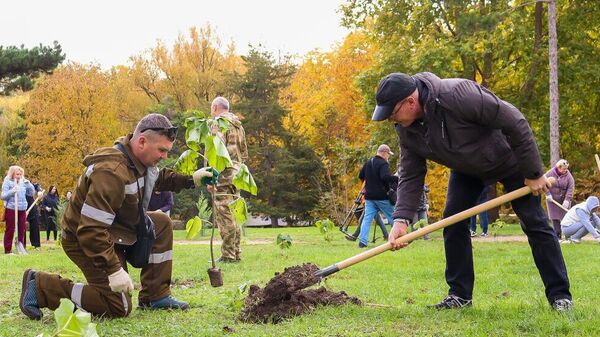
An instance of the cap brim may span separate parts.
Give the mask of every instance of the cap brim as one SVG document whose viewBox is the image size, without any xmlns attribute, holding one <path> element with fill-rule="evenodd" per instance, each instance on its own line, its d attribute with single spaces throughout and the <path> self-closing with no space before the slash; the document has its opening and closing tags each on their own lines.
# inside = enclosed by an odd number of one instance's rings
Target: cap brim
<svg viewBox="0 0 600 337">
<path fill-rule="evenodd" d="M 383 106 L 377 105 L 373 113 L 372 118 L 373 121 L 382 121 L 388 119 L 391 115 L 393 111 L 394 107 L 395 106 Z"/>
</svg>

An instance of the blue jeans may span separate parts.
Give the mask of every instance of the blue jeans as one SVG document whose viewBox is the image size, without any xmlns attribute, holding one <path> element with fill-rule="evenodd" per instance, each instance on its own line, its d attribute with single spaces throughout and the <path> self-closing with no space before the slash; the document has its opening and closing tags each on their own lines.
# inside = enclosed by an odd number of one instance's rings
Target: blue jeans
<svg viewBox="0 0 600 337">
<path fill-rule="evenodd" d="M 487 234 L 489 221 L 487 211 L 479 214 L 480 224 L 482 231 L 483 234 Z M 470 221 L 469 225 L 470 229 L 472 232 L 476 232 L 477 224 L 477 215 L 470 217 Z M 482 192 L 477 201 L 476 205 L 482 204 L 483 203 L 487 201 L 487 189 L 484 189 L 484 192 Z"/>
<path fill-rule="evenodd" d="M 479 214 L 480 224 L 481 230 L 482 228 L 482 233 L 483 233 L 487 234 L 489 221 L 487 212 L 483 212 Z M 472 232 L 476 232 L 477 226 L 477 222 L 476 220 L 477 216 L 472 216 L 470 219 L 470 229 Z"/>
<path fill-rule="evenodd" d="M 365 200 L 365 206 L 364 215 L 361 227 L 359 238 L 360 243 L 366 246 L 368 243 L 368 239 L 370 231 L 370 227 L 373 220 L 376 214 L 380 211 L 385 215 L 388 220 L 388 224 L 393 224 L 393 220 L 392 215 L 393 211 L 393 207 L 389 200 Z M 384 231 L 383 235 L 386 236 L 388 235 L 387 231 Z"/>
<path fill-rule="evenodd" d="M 566 226 L 561 226 L 562 232 L 566 238 L 580 239 L 589 233 L 596 234 L 597 230 L 591 222 L 583 223 L 584 222 L 579 222 Z M 595 235 L 594 238 L 598 238 Z"/>
</svg>

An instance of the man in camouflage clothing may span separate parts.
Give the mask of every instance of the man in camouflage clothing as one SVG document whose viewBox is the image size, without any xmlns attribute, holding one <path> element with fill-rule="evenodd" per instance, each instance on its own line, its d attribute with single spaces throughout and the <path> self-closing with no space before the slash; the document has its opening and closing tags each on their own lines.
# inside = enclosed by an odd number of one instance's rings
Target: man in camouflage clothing
<svg viewBox="0 0 600 337">
<path fill-rule="evenodd" d="M 241 237 L 240 228 L 236 223 L 232 213 L 228 205 L 239 196 L 239 192 L 232 182 L 241 165 L 248 157 L 247 146 L 245 136 L 245 132 L 240 120 L 233 113 L 229 112 L 229 104 L 228 100 L 222 97 L 218 97 L 213 100 L 211 107 L 211 115 L 216 118 L 223 118 L 230 122 L 230 128 L 223 134 L 217 129 L 213 129 L 212 133 L 219 136 L 226 146 L 234 166 L 225 168 L 219 175 L 216 187 L 208 186 L 209 192 L 215 193 L 215 204 L 213 208 L 215 212 L 215 222 L 219 229 L 222 238 L 221 257 L 216 261 L 221 262 L 239 262 L 241 259 L 240 241 Z"/>
<path fill-rule="evenodd" d="M 200 186 L 203 177 L 212 176 L 211 168 L 204 168 L 197 171 L 191 177 L 178 174 L 168 169 L 159 170 L 156 165 L 166 157 L 173 145 L 177 130 L 164 115 L 150 114 L 141 119 L 132 134 L 118 139 L 113 147 L 100 148 L 83 160 L 85 167 L 65 212 L 61 226 L 61 242 L 66 255 L 82 270 L 88 284 L 74 282 L 59 275 L 27 269 L 23 276 L 20 306 L 22 312 L 32 319 L 41 319 L 44 306 L 53 310 L 59 306 L 61 298 L 69 298 L 78 307 L 92 313 L 109 317 L 125 317 L 132 311 L 131 293 L 134 287 L 127 270 L 125 250 L 137 241 L 136 227 L 140 221 L 140 199 L 142 212 L 146 211 L 153 189 L 160 191 L 173 191 Z M 146 212 L 155 225 L 155 237 L 148 263 L 141 270 L 141 289 L 139 295 L 139 307 L 143 309 L 188 309 L 189 305 L 172 297 L 170 290 L 173 249 L 173 231 L 171 219 L 163 212 Z"/>
</svg>

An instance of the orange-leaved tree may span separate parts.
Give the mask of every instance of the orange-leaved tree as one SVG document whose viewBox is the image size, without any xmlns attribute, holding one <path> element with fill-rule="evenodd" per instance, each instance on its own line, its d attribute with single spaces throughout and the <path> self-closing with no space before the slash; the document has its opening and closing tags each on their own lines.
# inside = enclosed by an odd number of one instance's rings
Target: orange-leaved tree
<svg viewBox="0 0 600 337">
<path fill-rule="evenodd" d="M 84 169 L 82 162 L 84 156 L 91 153 L 99 147 L 112 145 L 114 140 L 132 130 L 138 118 L 134 118 L 135 113 L 143 114 L 141 107 L 147 105 L 148 101 L 139 100 L 136 106 L 126 92 L 136 90 L 116 69 L 112 73 L 103 71 L 97 66 L 71 63 L 58 69 L 54 74 L 43 79 L 37 88 L 31 92 L 30 100 L 25 107 L 25 124 L 28 132 L 25 139 L 26 153 L 22 161 L 29 176 L 41 182 L 43 186 L 56 185 L 61 191 L 72 190 Z M 125 121 L 122 116 L 128 116 Z"/>
<path fill-rule="evenodd" d="M 356 32 L 348 35 L 343 42 L 331 52 L 323 53 L 316 51 L 309 53 L 295 75 L 290 85 L 282 94 L 282 104 L 291 111 L 285 122 L 288 128 L 306 137 L 325 166 L 324 189 L 330 192 L 323 194 L 322 203 L 329 205 L 322 209 L 329 214 L 319 214 L 315 216 L 329 216 L 340 217 L 351 205 L 351 201 L 358 191 L 357 174 L 360 167 L 356 153 L 362 151 L 369 139 L 368 122 L 363 105 L 363 98 L 356 86 L 356 77 L 373 63 L 373 48 L 362 33 Z"/>
</svg>

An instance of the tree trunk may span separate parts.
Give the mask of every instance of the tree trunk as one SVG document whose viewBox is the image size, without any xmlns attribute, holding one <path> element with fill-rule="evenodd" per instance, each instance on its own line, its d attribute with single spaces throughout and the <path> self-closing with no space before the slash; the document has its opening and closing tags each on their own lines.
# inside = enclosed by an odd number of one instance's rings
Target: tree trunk
<svg viewBox="0 0 600 337">
<path fill-rule="evenodd" d="M 275 217 L 271 216 L 270 218 L 271 222 L 271 226 L 272 228 L 276 228 L 279 227 L 279 219 Z"/>
<path fill-rule="evenodd" d="M 560 159 L 560 146 L 559 123 L 559 102 L 558 79 L 558 68 L 556 17 L 556 0 L 548 0 L 548 19 L 549 41 L 549 62 L 550 72 L 549 76 L 550 96 L 550 167 Z"/>
</svg>

